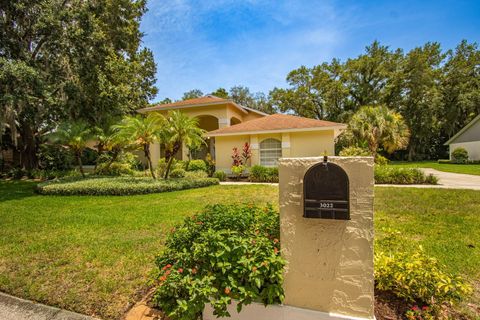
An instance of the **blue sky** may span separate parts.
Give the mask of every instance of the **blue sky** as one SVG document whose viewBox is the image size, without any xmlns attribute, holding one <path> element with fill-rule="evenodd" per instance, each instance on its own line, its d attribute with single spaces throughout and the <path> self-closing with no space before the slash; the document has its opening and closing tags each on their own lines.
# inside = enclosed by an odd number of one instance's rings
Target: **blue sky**
<svg viewBox="0 0 480 320">
<path fill-rule="evenodd" d="M 480 0 L 432 1 L 364 1 L 358 0 L 326 1 L 289 1 L 235 0 L 198 1 L 176 0 L 167 1 L 150 0 L 148 4 L 149 10 L 142 20 L 141 29 L 145 34 L 143 45 L 153 50 L 157 67 L 157 85 L 159 93 L 155 101 L 165 98 L 179 99 L 185 91 L 196 88 L 208 93 L 219 87 L 229 88 L 235 85 L 247 86 L 254 92 L 261 91 L 266 93 L 274 87 L 286 87 L 285 78 L 288 72 L 302 65 L 311 66 L 330 60 L 335 57 L 344 60 L 362 53 L 365 46 L 376 40 L 393 48 L 411 49 L 428 41 L 440 42 L 443 48 L 452 48 L 463 39 L 473 42 L 480 42 Z"/>
</svg>

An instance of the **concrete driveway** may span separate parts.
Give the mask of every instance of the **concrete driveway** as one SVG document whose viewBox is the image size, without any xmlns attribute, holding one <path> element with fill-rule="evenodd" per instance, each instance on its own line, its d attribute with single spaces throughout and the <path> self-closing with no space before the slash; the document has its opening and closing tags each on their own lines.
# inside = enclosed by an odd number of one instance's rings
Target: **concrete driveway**
<svg viewBox="0 0 480 320">
<path fill-rule="evenodd" d="M 462 174 L 439 171 L 434 169 L 426 168 L 421 169 L 427 174 L 432 174 L 439 178 L 439 185 L 447 188 L 466 189 L 480 190 L 480 176 L 476 175 Z"/>
<path fill-rule="evenodd" d="M 426 168 L 419 168 L 426 174 L 432 174 L 439 179 L 438 185 L 401 185 L 381 184 L 375 185 L 381 187 L 418 188 L 432 188 L 455 189 L 461 189 L 480 190 L 480 176 L 464 174 L 453 173 L 440 171 L 434 169 Z"/>
</svg>

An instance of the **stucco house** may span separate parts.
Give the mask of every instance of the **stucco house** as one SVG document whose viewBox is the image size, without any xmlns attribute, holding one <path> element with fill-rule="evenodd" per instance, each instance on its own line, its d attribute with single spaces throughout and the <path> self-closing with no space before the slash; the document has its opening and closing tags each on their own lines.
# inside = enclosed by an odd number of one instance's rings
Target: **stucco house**
<svg viewBox="0 0 480 320">
<path fill-rule="evenodd" d="M 206 138 L 207 145 L 194 154 L 195 158 L 204 159 L 208 152 L 215 158 L 217 170 L 223 170 L 229 172 L 232 165 L 231 155 L 234 147 L 241 149 L 245 143 L 249 143 L 252 151 L 252 156 L 247 165 L 260 164 L 266 166 L 275 166 L 280 157 L 297 157 L 320 156 L 325 152 L 329 155 L 334 155 L 335 138 L 346 128 L 344 124 L 283 114 L 277 114 L 269 115 L 254 109 L 242 106 L 229 99 L 225 99 L 210 95 L 203 97 L 140 109 L 139 113 L 158 112 L 165 114 L 172 110 L 179 110 L 192 117 L 197 117 L 199 121 L 199 127 L 207 131 Z M 155 165 L 160 158 L 164 156 L 164 151 L 160 145 L 152 145 L 152 160 Z M 188 149 L 184 146 L 177 156 L 178 159 L 188 159 Z"/>
<path fill-rule="evenodd" d="M 449 150 L 450 158 L 451 160 L 451 153 L 457 148 L 461 147 L 465 148 L 468 152 L 470 160 L 480 160 L 480 114 L 476 117 L 456 134 L 444 144 L 449 146 Z"/>
</svg>

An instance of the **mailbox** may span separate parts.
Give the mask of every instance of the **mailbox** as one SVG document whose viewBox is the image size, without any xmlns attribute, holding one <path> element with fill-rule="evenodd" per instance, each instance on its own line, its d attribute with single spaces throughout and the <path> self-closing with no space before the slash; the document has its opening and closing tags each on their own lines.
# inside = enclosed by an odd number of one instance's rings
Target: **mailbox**
<svg viewBox="0 0 480 320">
<path fill-rule="evenodd" d="M 345 171 L 339 166 L 333 163 L 327 161 L 325 156 L 323 163 L 318 163 L 307 170 L 303 180 L 304 186 L 304 218 L 318 218 L 325 219 L 350 220 L 349 190 L 349 180 Z"/>
</svg>

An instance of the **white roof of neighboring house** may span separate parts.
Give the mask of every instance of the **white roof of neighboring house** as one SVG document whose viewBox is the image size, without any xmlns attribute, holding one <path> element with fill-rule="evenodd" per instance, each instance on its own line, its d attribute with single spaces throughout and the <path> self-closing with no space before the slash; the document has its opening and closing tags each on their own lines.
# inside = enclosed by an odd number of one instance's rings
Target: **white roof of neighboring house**
<svg viewBox="0 0 480 320">
<path fill-rule="evenodd" d="M 445 143 L 444 145 L 448 145 L 452 143 L 468 130 L 479 121 L 480 121 L 480 114 L 479 114 L 470 122 Z"/>
</svg>

